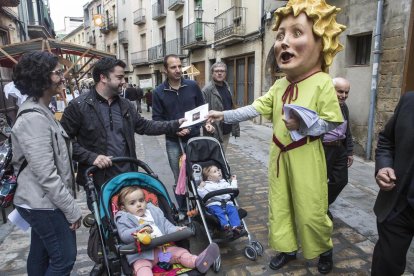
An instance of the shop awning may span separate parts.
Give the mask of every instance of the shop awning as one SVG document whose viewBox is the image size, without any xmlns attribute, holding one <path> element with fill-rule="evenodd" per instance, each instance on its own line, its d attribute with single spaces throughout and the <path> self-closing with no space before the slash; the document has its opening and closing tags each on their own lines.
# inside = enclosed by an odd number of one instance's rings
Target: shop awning
<svg viewBox="0 0 414 276">
<path fill-rule="evenodd" d="M 197 76 L 201 73 L 200 72 L 194 65 L 192 65 L 188 66 L 182 67 L 183 76 Z"/>
<path fill-rule="evenodd" d="M 46 38 L 48 39 L 39 38 L 19 43 L 11 44 L 0 47 L 0 66 L 5 67 L 12 67 L 18 60 L 21 55 L 28 52 L 37 50 L 48 51 L 60 56 L 65 55 L 63 54 L 74 55 L 89 58 L 95 58 L 99 59 L 103 57 L 111 57 L 115 58 L 116 56 L 110 53 L 105 52 L 97 50 L 96 49 L 79 45 L 60 41 L 54 39 Z"/>
</svg>

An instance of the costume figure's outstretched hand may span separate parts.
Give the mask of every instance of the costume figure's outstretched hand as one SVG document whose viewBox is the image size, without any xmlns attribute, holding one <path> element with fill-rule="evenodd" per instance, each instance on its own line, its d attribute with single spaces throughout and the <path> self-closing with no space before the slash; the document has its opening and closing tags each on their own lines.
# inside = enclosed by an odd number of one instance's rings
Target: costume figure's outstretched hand
<svg viewBox="0 0 414 276">
<path fill-rule="evenodd" d="M 207 122 L 210 123 L 214 123 L 216 121 L 220 121 L 224 119 L 224 113 L 220 111 L 210 110 L 208 115 L 207 116 Z"/>
</svg>

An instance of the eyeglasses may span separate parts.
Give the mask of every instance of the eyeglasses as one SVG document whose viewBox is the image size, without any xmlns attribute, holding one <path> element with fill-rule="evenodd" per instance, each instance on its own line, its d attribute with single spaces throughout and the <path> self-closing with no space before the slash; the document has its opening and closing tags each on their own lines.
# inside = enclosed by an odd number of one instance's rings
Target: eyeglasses
<svg viewBox="0 0 414 276">
<path fill-rule="evenodd" d="M 50 72 L 57 75 L 61 77 L 64 76 L 64 72 L 63 69 L 60 69 L 51 71 Z"/>
<path fill-rule="evenodd" d="M 217 73 L 226 73 L 226 70 L 215 70 L 212 72 Z"/>
</svg>

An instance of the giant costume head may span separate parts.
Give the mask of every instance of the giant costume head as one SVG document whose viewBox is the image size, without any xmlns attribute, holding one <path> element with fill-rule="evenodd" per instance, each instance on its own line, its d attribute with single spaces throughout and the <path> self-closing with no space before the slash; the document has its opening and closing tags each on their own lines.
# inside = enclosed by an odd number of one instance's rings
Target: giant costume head
<svg viewBox="0 0 414 276">
<path fill-rule="evenodd" d="M 323 47 L 322 52 L 323 57 L 322 64 L 322 70 L 326 72 L 328 68 L 331 64 L 335 55 L 344 48 L 339 42 L 339 36 L 341 32 L 345 30 L 346 27 L 336 22 L 336 15 L 341 9 L 329 5 L 323 0 L 290 0 L 285 7 L 280 8 L 275 11 L 276 22 L 272 30 L 277 31 L 281 22 L 286 16 L 293 14 L 295 17 L 304 12 L 313 22 L 313 33 L 318 37 L 322 38 L 322 43 Z"/>
</svg>

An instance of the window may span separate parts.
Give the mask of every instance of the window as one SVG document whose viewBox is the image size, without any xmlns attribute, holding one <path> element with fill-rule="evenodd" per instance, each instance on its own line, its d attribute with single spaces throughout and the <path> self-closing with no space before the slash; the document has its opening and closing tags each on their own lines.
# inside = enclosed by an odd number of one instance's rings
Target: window
<svg viewBox="0 0 414 276">
<path fill-rule="evenodd" d="M 102 14 L 102 9 L 101 5 L 98 5 L 97 8 L 97 14 Z"/>
<path fill-rule="evenodd" d="M 370 32 L 369 34 L 357 35 L 348 36 L 348 41 L 347 62 L 349 66 L 356 65 L 370 65 L 371 45 L 372 39 L 372 35 Z"/>
<path fill-rule="evenodd" d="M 237 107 L 243 106 L 251 104 L 254 100 L 254 68 L 255 66 L 254 55 L 245 56 L 227 59 L 224 61 L 227 65 L 227 81 L 233 93 L 233 101 Z"/>
<path fill-rule="evenodd" d="M 0 28 L 0 45 L 5 45 L 10 44 L 9 39 L 8 31 L 6 29 Z"/>
</svg>

